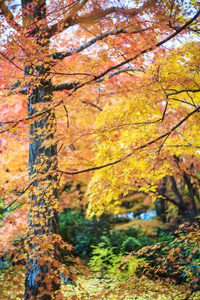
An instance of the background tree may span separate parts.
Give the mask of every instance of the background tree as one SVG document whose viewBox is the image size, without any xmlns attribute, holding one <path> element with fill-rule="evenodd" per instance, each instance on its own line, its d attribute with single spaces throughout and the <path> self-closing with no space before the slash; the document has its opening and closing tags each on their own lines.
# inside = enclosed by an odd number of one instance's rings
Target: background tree
<svg viewBox="0 0 200 300">
<path fill-rule="evenodd" d="M 142 145 L 137 146 L 141 159 L 145 154 L 142 149 L 166 138 L 192 115 L 199 110 L 198 106 L 186 115 L 177 109 L 179 121 L 170 130 L 165 132 L 164 124 L 173 123 L 173 116 L 169 118 L 167 107 L 163 110 L 162 101 L 156 106 L 155 94 L 150 90 L 140 97 L 140 105 L 138 105 L 139 89 L 149 86 L 149 78 L 156 78 L 152 88 L 160 86 L 159 92 L 167 90 L 168 86 L 162 89 L 164 78 L 160 79 L 158 63 L 152 68 L 146 66 L 155 59 L 147 54 L 151 52 L 162 60 L 166 51 L 162 46 L 186 30 L 196 32 L 195 23 L 199 15 L 196 1 L 181 4 L 177 1 L 145 1 L 126 3 L 119 1 L 66 1 L 49 2 L 37 1 L 22 1 L 20 11 L 16 11 L 12 3 L 1 1 L 1 23 L 2 27 L 1 66 L 2 70 L 1 95 L 1 105 L 2 119 L 1 123 L 2 155 L 9 152 L 7 146 L 12 142 L 12 151 L 21 152 L 25 157 L 27 149 L 20 149 L 22 142 L 29 145 L 29 166 L 23 161 L 22 169 L 13 170 L 13 164 L 10 163 L 11 170 L 6 171 L 8 161 L 4 160 L 1 183 L 2 187 L 2 196 L 5 206 L 18 203 L 21 207 L 28 203 L 28 227 L 26 243 L 27 265 L 25 299 L 52 299 L 61 297 L 59 290 L 59 270 L 61 266 L 59 258 L 59 248 L 64 246 L 58 234 L 58 214 L 59 210 L 58 195 L 59 186 L 64 183 L 64 176 L 77 174 L 116 165 L 121 162 L 127 163 L 125 157 L 129 158 L 129 166 L 133 163 L 131 154 L 128 154 L 128 148 L 133 148 L 132 143 L 123 149 L 122 145 L 127 138 L 128 131 L 119 131 L 129 120 L 130 113 L 124 115 L 126 121 L 119 124 L 114 122 L 124 120 L 119 108 L 123 102 L 133 104 L 130 112 L 141 123 L 141 117 L 151 116 L 144 120 L 154 126 L 157 115 L 163 121 L 149 142 L 148 137 L 140 127 L 140 131 Z M 126 175 L 125 169 L 117 170 L 121 176 L 107 177 L 103 192 L 103 180 L 100 176 L 106 176 L 104 171 L 92 180 L 90 203 L 102 212 L 102 204 L 118 199 L 123 180 L 128 186 L 123 193 L 130 189 L 130 181 L 125 182 L 130 176 L 130 172 Z M 91 161 L 91 144 L 97 135 L 97 143 L 102 150 L 97 154 L 95 163 Z M 140 164 L 131 175 L 136 183 L 143 166 Z M 96 128 L 92 128 L 95 117 L 107 105 L 104 113 L 99 115 Z M 20 108 L 13 117 L 12 113 L 17 104 Z M 140 138 L 135 132 L 134 143 L 138 143 Z M 28 115 L 23 111 L 27 101 Z M 128 111 L 128 106 L 124 105 L 122 112 Z M 82 165 L 88 166 L 83 171 L 79 170 Z M 102 197 L 99 202 L 97 193 L 100 192 Z M 168 103 L 168 91 L 164 102 Z M 154 103 L 153 111 L 148 108 Z M 137 85 L 141 78 L 143 85 Z M 139 111 L 133 114 L 133 107 Z M 162 111 L 161 117 L 158 112 L 158 108 Z M 104 195 L 109 189 L 108 198 Z M 104 148 L 102 140 L 107 143 Z M 29 169 L 29 180 L 26 174 Z M 87 107 L 90 113 L 85 113 Z M 159 156 L 159 162 L 164 158 Z M 8 179 L 3 178 L 4 173 Z M 25 193 L 29 194 L 28 200 Z"/>
</svg>

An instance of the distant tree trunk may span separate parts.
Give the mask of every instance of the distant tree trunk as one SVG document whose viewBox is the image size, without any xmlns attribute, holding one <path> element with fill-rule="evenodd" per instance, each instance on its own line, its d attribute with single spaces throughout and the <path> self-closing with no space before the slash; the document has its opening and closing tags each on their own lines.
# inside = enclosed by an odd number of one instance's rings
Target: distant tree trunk
<svg viewBox="0 0 200 300">
<path fill-rule="evenodd" d="M 179 191 L 177 187 L 176 181 L 174 177 L 175 176 L 170 176 L 169 179 L 170 177 L 171 187 L 173 192 L 176 197 L 178 204 L 179 204 L 178 215 L 183 215 L 183 221 L 187 219 L 191 219 L 187 204 L 185 203 L 184 202 L 182 196 Z"/>
<path fill-rule="evenodd" d="M 183 177 L 186 184 L 188 188 L 189 193 L 189 197 L 192 209 L 193 216 L 194 215 L 198 214 L 197 213 L 197 209 L 195 201 L 195 192 L 193 188 L 193 184 L 192 183 L 189 175 L 184 171 L 183 172 Z"/>
<path fill-rule="evenodd" d="M 192 210 L 192 213 L 194 217 L 197 213 L 197 208 L 195 200 L 195 190 L 193 186 L 193 183 L 191 181 L 190 175 L 186 173 L 186 171 L 182 169 L 180 165 L 180 161 L 179 157 L 175 156 L 174 157 L 175 161 L 177 164 L 182 174 L 184 181 L 186 184 L 188 189 L 190 202 Z M 189 167 L 192 168 L 192 166 Z"/>
<path fill-rule="evenodd" d="M 166 203 L 165 199 L 161 198 L 158 198 L 155 202 L 155 207 L 157 216 L 161 219 L 161 221 L 165 223 L 166 221 L 166 206 L 165 201 Z M 163 177 L 160 189 L 159 190 L 159 194 L 162 196 L 164 196 L 166 191 L 166 187 L 167 177 Z"/>
<path fill-rule="evenodd" d="M 30 187 L 29 200 L 28 225 L 28 232 L 26 242 L 27 264 L 26 262 L 27 271 L 25 281 L 25 300 L 31 299 L 52 300 L 56 294 L 60 287 L 59 272 L 58 243 L 57 236 L 59 229 L 59 222 L 57 208 L 57 200 L 58 196 L 57 187 L 57 146 L 54 139 L 54 135 L 56 128 L 56 123 L 54 109 L 52 105 L 52 96 L 53 92 L 51 81 L 48 76 L 48 71 L 47 67 L 42 65 L 38 66 L 25 66 L 25 76 L 30 76 L 34 73 L 33 82 L 29 84 L 28 109 L 29 119 L 31 117 L 29 145 L 29 176 L 32 183 Z M 23 8 L 32 3 L 33 5 L 32 10 L 30 14 L 24 14 L 23 24 L 28 30 L 28 36 L 33 37 L 39 43 L 40 39 L 39 30 L 36 25 L 38 20 L 45 18 L 46 12 L 45 1 L 37 1 L 33 3 L 31 0 L 22 0 Z"/>
</svg>

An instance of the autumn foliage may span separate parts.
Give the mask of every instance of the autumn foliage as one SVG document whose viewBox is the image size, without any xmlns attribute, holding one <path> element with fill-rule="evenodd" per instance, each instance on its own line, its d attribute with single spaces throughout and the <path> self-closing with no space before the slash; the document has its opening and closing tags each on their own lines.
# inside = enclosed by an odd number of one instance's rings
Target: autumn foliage
<svg viewBox="0 0 200 300">
<path fill-rule="evenodd" d="M 60 273 L 63 268 L 60 250 L 65 249 L 70 252 L 71 246 L 63 242 L 59 234 L 59 212 L 75 198 L 88 204 L 88 215 L 99 215 L 106 209 L 114 211 L 123 196 L 136 191 L 149 194 L 153 200 L 163 198 L 169 202 L 170 197 L 159 193 L 159 185 L 165 176 L 170 176 L 179 182 L 183 177 L 187 185 L 190 200 L 186 209 L 184 201 L 175 200 L 174 204 L 180 208 L 184 217 L 192 211 L 196 216 L 199 185 L 199 129 L 200 91 L 199 2 L 195 1 L 119 1 L 78 0 L 56 1 L 23 0 L 17 7 L 12 1 L 0 1 L 1 46 L 0 51 L 0 160 L 0 198 L 3 205 L 2 211 L 5 215 L 0 230 L 2 251 L 14 251 L 15 257 L 26 264 L 25 279 L 25 299 L 59 300 L 63 298 L 60 288 L 61 282 Z M 89 183 L 85 197 L 80 189 L 72 191 L 71 195 L 66 194 L 66 186 L 76 181 L 85 186 Z M 23 251 L 13 242 L 25 238 Z"/>
</svg>

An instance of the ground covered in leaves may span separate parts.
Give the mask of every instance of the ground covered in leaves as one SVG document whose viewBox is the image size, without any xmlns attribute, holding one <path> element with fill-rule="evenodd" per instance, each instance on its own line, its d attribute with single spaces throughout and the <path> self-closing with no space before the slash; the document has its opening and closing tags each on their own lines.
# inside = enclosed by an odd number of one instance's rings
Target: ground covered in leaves
<svg viewBox="0 0 200 300">
<path fill-rule="evenodd" d="M 120 299 L 129 300 L 141 300 L 146 299 L 153 300 L 151 299 L 166 300 L 180 300 L 185 298 L 190 295 L 189 291 L 185 285 L 176 285 L 176 286 L 172 284 L 166 285 L 161 282 L 157 283 L 148 279 L 144 277 L 139 279 L 134 279 L 123 282 L 117 279 L 111 278 L 107 278 L 99 279 L 92 276 L 80 276 L 77 281 L 77 286 L 71 285 L 63 285 L 62 290 L 67 299 L 74 300 L 85 299 L 103 299 L 122 300 Z M 200 292 L 196 292 L 198 293 L 192 295 L 190 299 L 195 300 L 200 300 Z"/>
<path fill-rule="evenodd" d="M 65 299 L 70 300 L 93 300 L 97 299 L 118 300 L 151 300 L 155 299 L 162 300 L 182 300 L 189 296 L 189 289 L 184 285 L 175 285 L 171 284 L 167 285 L 162 282 L 158 282 L 152 281 L 144 277 L 125 280 L 118 279 L 113 277 L 106 276 L 103 278 L 99 278 L 99 273 L 95 273 L 85 276 L 78 276 L 76 284 L 66 283 L 62 283 L 62 291 Z M 23 299 L 24 285 L 24 274 L 20 272 L 12 272 L 7 276 L 1 274 L 0 300 L 11 299 L 19 300 Z M 190 297 L 191 300 L 200 300 L 200 291 Z M 13 280 L 10 280 L 10 274 L 11 276 Z M 20 284 L 18 283 L 20 278 Z"/>
</svg>

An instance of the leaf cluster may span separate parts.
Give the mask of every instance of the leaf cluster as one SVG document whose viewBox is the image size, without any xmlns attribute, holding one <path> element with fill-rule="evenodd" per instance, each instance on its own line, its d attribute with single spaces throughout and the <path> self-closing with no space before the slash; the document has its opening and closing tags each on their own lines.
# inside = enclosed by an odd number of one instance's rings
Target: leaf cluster
<svg viewBox="0 0 200 300">
<path fill-rule="evenodd" d="M 150 245 L 146 247 L 142 247 L 139 251 L 131 253 L 131 256 L 136 254 L 139 259 L 144 258 L 145 262 L 137 271 L 138 275 L 144 274 L 152 278 L 162 278 L 168 281 L 172 281 L 176 283 L 186 282 L 189 283 L 191 288 L 195 289 L 200 286 L 200 259 L 199 261 L 200 253 L 200 245 L 199 224 L 195 223 L 192 225 L 186 223 L 181 225 L 180 225 L 179 229 L 173 234 L 166 235 L 162 234 L 160 238 L 158 243 L 154 245 Z"/>
</svg>

